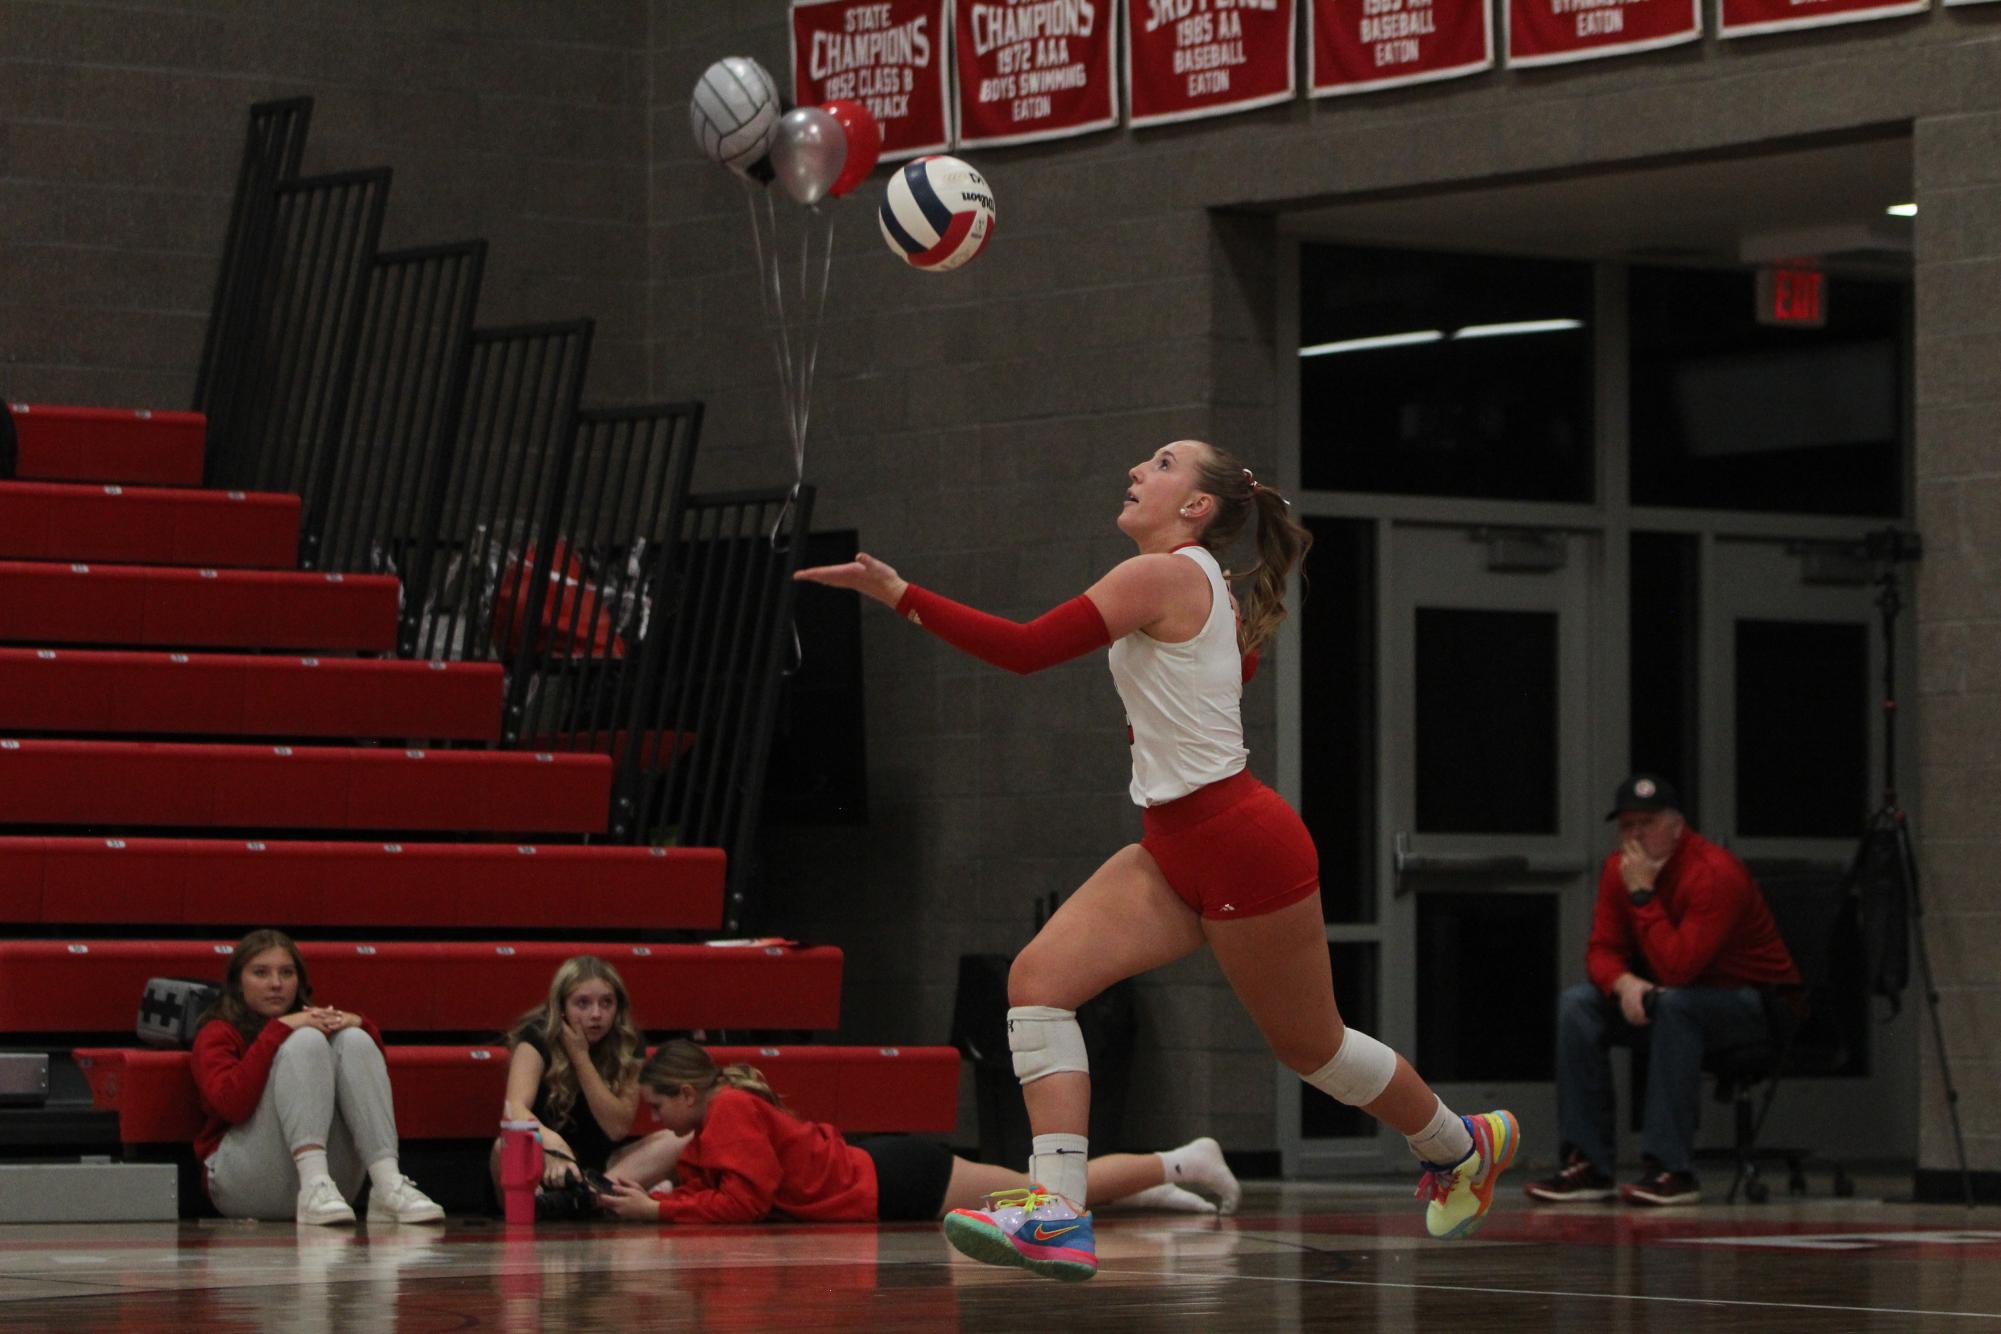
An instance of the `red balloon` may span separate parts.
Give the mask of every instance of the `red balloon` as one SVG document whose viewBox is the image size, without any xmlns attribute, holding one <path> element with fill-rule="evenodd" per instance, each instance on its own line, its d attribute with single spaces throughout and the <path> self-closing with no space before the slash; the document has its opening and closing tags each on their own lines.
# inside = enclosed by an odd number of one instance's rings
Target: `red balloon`
<svg viewBox="0 0 2001 1334">
<path fill-rule="evenodd" d="M 822 108 L 838 120 L 846 135 L 847 149 L 841 172 L 827 192 L 837 198 L 849 193 L 867 177 L 877 163 L 881 147 L 881 133 L 879 123 L 866 106 L 856 101 L 843 99 L 826 102 Z"/>
</svg>

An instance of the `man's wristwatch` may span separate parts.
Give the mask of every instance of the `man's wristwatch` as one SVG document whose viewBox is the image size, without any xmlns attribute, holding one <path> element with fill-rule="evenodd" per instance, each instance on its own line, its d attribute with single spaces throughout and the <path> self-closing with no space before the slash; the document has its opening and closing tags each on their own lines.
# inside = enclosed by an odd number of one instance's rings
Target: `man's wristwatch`
<svg viewBox="0 0 2001 1334">
<path fill-rule="evenodd" d="M 1643 907 L 1653 898 L 1655 891 L 1653 887 L 1646 887 L 1628 891 L 1632 904 L 1636 907 Z"/>
</svg>

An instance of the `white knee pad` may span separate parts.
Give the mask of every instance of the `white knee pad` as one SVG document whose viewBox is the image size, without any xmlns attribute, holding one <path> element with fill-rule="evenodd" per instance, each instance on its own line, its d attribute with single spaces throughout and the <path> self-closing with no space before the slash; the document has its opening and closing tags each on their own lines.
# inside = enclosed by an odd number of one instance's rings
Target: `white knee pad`
<svg viewBox="0 0 2001 1334">
<path fill-rule="evenodd" d="M 1021 1084 L 1026 1085 L 1047 1076 L 1064 1072 L 1089 1073 L 1086 1048 L 1073 1011 L 1043 1006 L 1011 1007 L 1007 1014 L 1009 1041 L 1014 1069 Z"/>
<path fill-rule="evenodd" d="M 1362 1107 L 1376 1100 L 1386 1090 L 1396 1073 L 1397 1056 L 1394 1050 L 1372 1037 L 1353 1028 L 1346 1028 L 1343 1043 L 1333 1057 L 1319 1069 L 1303 1077 L 1305 1081 L 1346 1105 Z"/>
</svg>

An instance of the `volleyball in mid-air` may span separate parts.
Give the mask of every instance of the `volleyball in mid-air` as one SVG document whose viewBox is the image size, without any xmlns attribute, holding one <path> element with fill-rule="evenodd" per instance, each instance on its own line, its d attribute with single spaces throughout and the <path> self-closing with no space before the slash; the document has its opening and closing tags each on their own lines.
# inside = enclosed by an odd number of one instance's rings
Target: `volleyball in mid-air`
<svg viewBox="0 0 2001 1334">
<path fill-rule="evenodd" d="M 697 83 L 691 101 L 691 122 L 696 142 L 709 159 L 744 174 L 767 156 L 781 112 L 779 93 L 771 75 L 754 59 L 732 55 L 712 64 Z"/>
<path fill-rule="evenodd" d="M 891 250 L 913 267 L 930 272 L 943 272 L 958 268 L 979 254 L 991 237 L 997 218 L 991 187 L 977 170 L 955 156 L 933 155 L 914 159 L 890 177 L 879 215 L 881 231 Z"/>
</svg>

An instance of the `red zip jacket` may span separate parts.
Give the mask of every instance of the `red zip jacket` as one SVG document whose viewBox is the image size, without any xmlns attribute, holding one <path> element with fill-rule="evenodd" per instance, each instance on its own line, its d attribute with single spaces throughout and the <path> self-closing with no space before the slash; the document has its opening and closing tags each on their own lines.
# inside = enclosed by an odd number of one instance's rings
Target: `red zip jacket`
<svg viewBox="0 0 2001 1334">
<path fill-rule="evenodd" d="M 200 1028 L 192 1048 L 191 1071 L 207 1121 L 193 1143 L 197 1157 L 204 1164 L 233 1125 L 245 1122 L 255 1114 L 264 1092 L 272 1062 L 280 1046 L 296 1031 L 275 1018 L 267 1022 L 254 1042 L 247 1042 L 233 1024 L 213 1018 Z M 380 1048 L 385 1046 L 380 1030 L 364 1016 L 360 1026 Z"/>
<path fill-rule="evenodd" d="M 662 1222 L 748 1223 L 776 1214 L 802 1221 L 876 1221 L 879 1191 L 873 1161 L 861 1150 L 846 1143 L 834 1126 L 801 1119 L 753 1094 L 723 1086 L 712 1096 L 703 1125 L 684 1147 L 676 1167 L 676 1187 L 670 1194 L 655 1197 Z"/>
<path fill-rule="evenodd" d="M 1737 857 L 1688 828 L 1656 879 L 1654 896 L 1645 907 L 1634 907 L 1620 874 L 1618 852 L 1608 856 L 1603 866 L 1587 955 L 1588 978 L 1608 995 L 1615 980 L 1641 960 L 1657 985 L 1729 988 L 1750 985 L 1798 983 L 1800 979 L 1769 910 L 1746 867 Z"/>
</svg>

